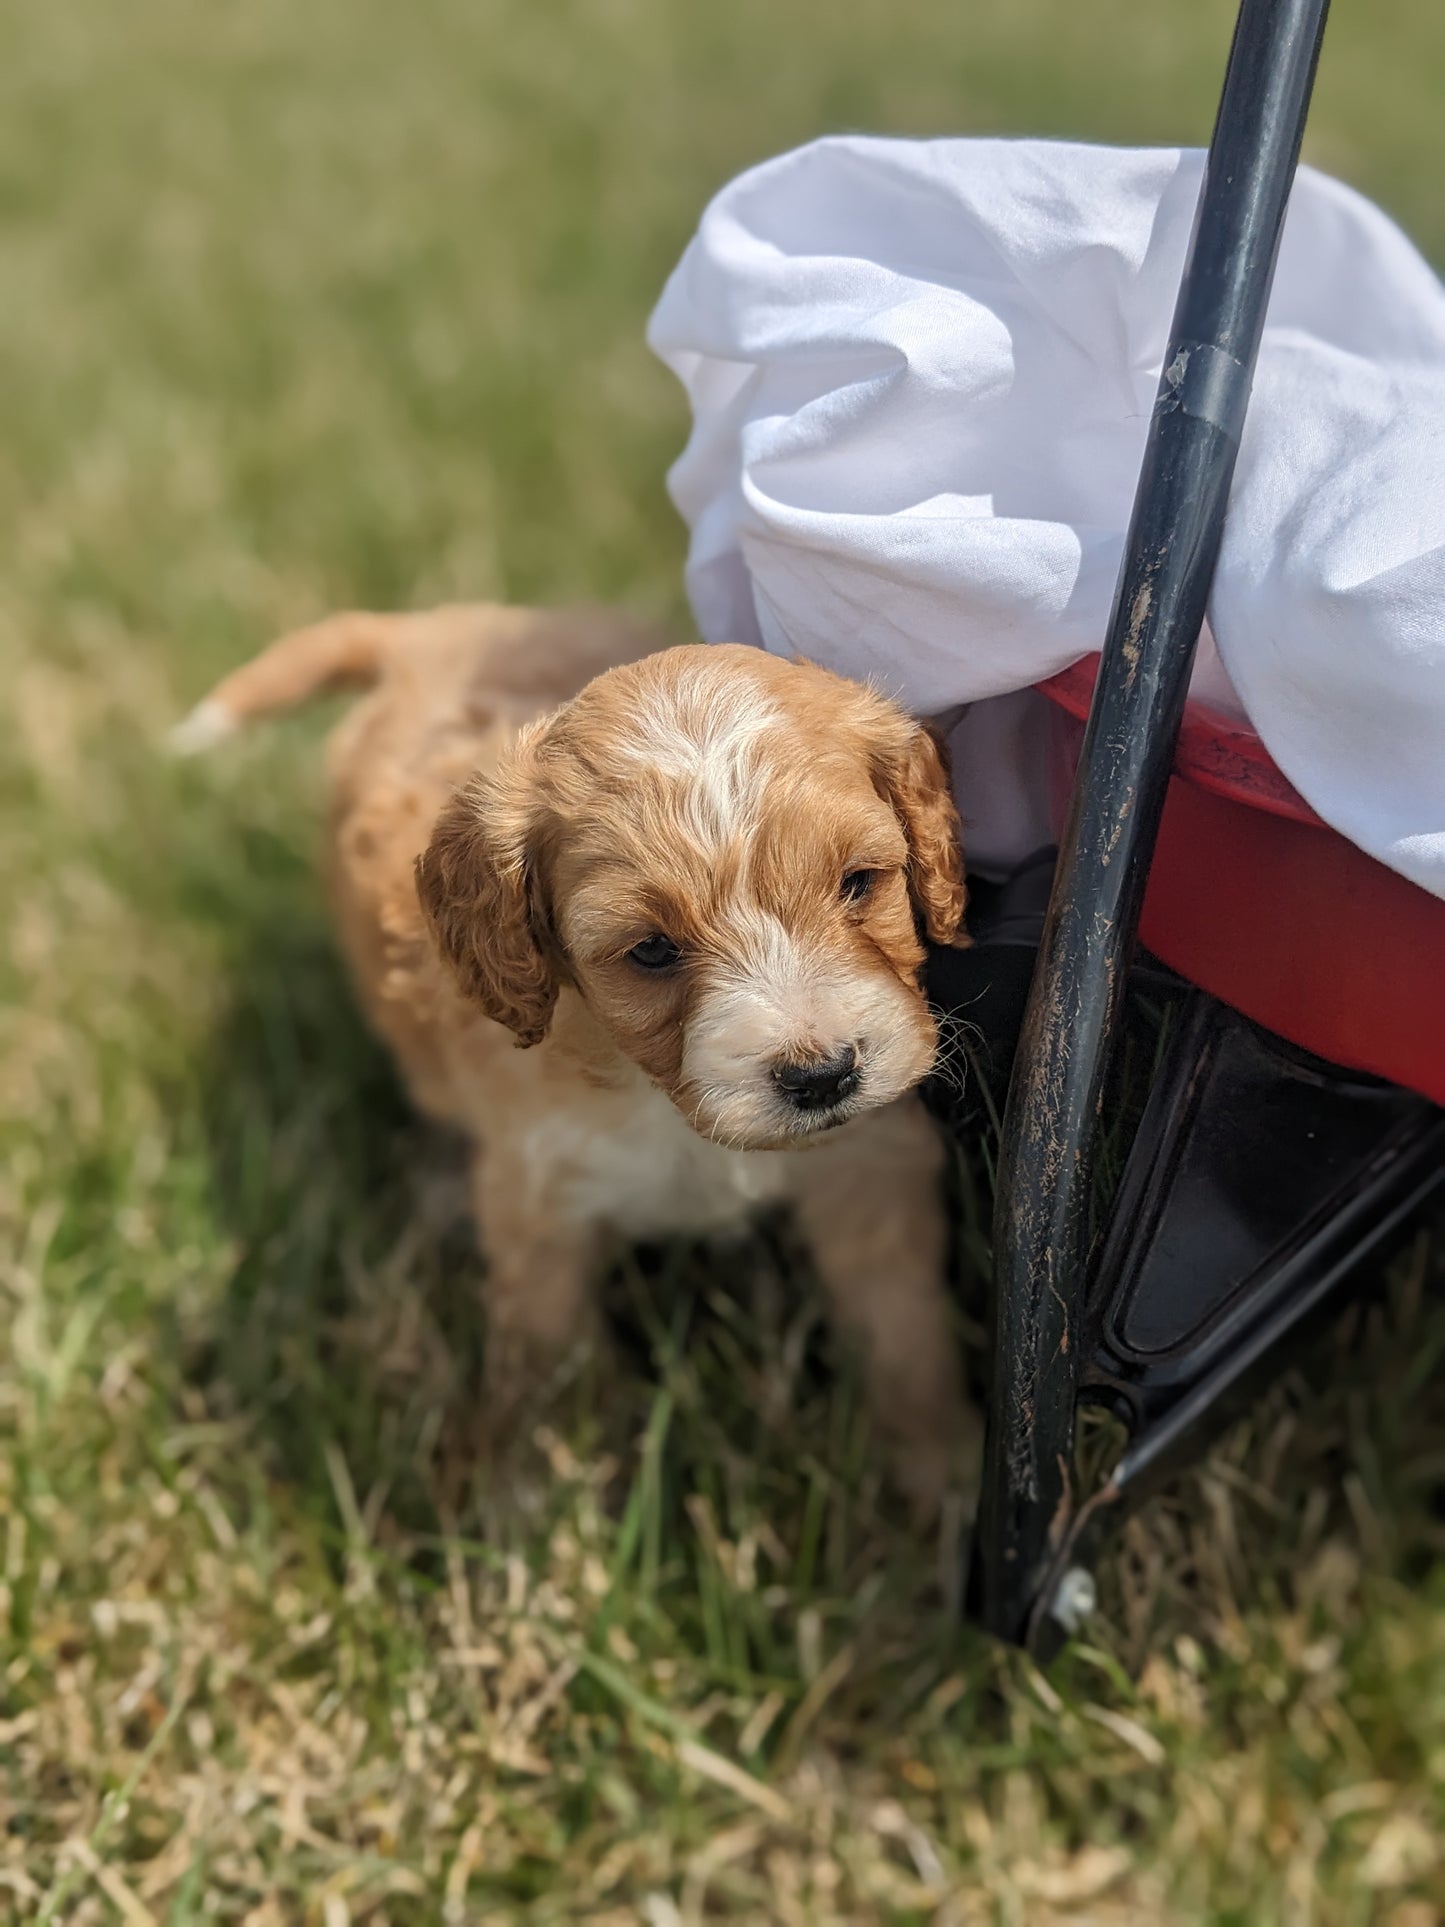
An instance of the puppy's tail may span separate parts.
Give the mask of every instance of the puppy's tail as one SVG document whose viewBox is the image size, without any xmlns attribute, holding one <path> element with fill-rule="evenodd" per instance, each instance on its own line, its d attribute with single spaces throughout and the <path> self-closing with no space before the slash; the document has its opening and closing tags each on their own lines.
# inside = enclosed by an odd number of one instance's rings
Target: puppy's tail
<svg viewBox="0 0 1445 1927">
<path fill-rule="evenodd" d="M 397 628 L 394 618 L 353 611 L 337 615 L 282 637 L 225 679 L 170 733 L 170 746 L 176 754 L 189 755 L 209 749 L 251 719 L 285 711 L 322 692 L 372 686 L 380 676 Z"/>
</svg>

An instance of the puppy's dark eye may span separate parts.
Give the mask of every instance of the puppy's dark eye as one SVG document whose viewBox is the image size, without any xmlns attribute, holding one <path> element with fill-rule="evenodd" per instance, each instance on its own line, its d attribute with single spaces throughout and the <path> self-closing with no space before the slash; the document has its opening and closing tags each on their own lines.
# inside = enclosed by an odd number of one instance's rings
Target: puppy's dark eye
<svg viewBox="0 0 1445 1927">
<path fill-rule="evenodd" d="M 641 968 L 652 971 L 665 970 L 676 964 L 681 955 L 680 947 L 668 937 L 659 933 L 653 933 L 632 948 L 628 953 L 629 959 Z"/>
<path fill-rule="evenodd" d="M 879 872 L 869 869 L 858 869 L 845 874 L 840 887 L 840 897 L 847 902 L 861 902 L 869 896 L 877 880 Z"/>
</svg>

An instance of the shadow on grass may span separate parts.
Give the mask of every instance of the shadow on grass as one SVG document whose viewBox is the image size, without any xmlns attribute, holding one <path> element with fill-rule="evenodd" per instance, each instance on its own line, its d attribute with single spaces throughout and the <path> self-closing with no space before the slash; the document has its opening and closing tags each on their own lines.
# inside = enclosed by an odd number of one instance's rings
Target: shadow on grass
<svg viewBox="0 0 1445 1927">
<path fill-rule="evenodd" d="M 205 1066 L 203 1114 L 214 1206 L 237 1250 L 233 1274 L 190 1369 L 215 1409 L 242 1414 L 267 1466 L 334 1527 L 338 1452 L 369 1527 L 399 1543 L 432 1538 L 446 1519 L 477 1537 L 494 1533 L 489 1504 L 509 1471 L 473 1453 L 485 1342 L 479 1288 L 482 1266 L 464 1204 L 462 1148 L 411 1115 L 388 1060 L 361 1022 L 310 871 L 291 865 L 224 905 L 230 1002 Z M 847 1592 L 882 1572 L 917 1602 L 930 1559 L 896 1518 L 850 1375 L 836 1373 L 804 1261 L 781 1230 L 771 1226 L 737 1250 L 704 1252 L 682 1246 L 624 1257 L 606 1280 L 606 1302 L 627 1360 L 560 1413 L 557 1430 L 580 1451 L 608 1464 L 609 1511 L 644 1515 L 634 1554 L 681 1605 L 697 1580 L 699 1517 L 730 1543 L 761 1533 L 794 1600 Z M 1133 1659 L 1164 1634 L 1216 1622 L 1225 1598 L 1286 1595 L 1327 1532 L 1345 1532 L 1380 1567 L 1413 1581 L 1437 1555 L 1441 1408 L 1433 1390 L 1445 1344 L 1445 1314 L 1424 1286 L 1440 1265 L 1438 1233 L 1396 1259 L 1384 1298 L 1362 1303 L 1299 1356 L 1204 1466 L 1151 1508 L 1109 1559 L 1104 1595 Z M 1220 1564 L 1220 1492 L 1227 1493 L 1233 1553 Z"/>
<path fill-rule="evenodd" d="M 244 1415 L 276 1472 L 331 1509 L 338 1449 L 361 1501 L 384 1492 L 386 1509 L 414 1530 L 435 1524 L 428 1465 L 457 1389 L 474 1379 L 480 1358 L 477 1254 L 457 1201 L 461 1149 L 411 1115 L 387 1057 L 362 1022 L 315 887 L 281 890 L 250 905 L 224 964 L 231 996 L 205 1065 L 202 1112 L 214 1209 L 235 1247 L 234 1271 L 189 1367 L 211 1403 Z"/>
</svg>

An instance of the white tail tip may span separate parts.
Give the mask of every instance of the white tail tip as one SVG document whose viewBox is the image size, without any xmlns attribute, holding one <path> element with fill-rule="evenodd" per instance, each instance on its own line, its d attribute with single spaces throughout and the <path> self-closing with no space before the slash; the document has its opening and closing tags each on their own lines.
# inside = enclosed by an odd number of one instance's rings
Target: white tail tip
<svg viewBox="0 0 1445 1927">
<path fill-rule="evenodd" d="M 237 730 L 237 719 L 225 705 L 212 699 L 203 700 L 180 724 L 171 730 L 167 739 L 169 748 L 175 756 L 190 756 L 206 752 Z"/>
</svg>

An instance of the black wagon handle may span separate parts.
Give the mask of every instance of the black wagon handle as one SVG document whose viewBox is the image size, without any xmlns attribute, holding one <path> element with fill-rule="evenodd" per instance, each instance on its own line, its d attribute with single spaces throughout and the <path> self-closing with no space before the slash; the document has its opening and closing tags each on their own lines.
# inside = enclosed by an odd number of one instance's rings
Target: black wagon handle
<svg viewBox="0 0 1445 1927">
<path fill-rule="evenodd" d="M 1073 1510 L 1072 1462 L 1092 1186 L 1100 1137 L 1102 1101 L 1147 878 L 1216 559 L 1281 234 L 1307 113 L 1329 0 L 1242 0 L 1184 271 L 1005 1113 L 994 1229 L 993 1365 L 975 1572 L 976 1605 L 988 1629 L 1011 1642 L 1027 1638 L 1041 1584 Z"/>
</svg>

